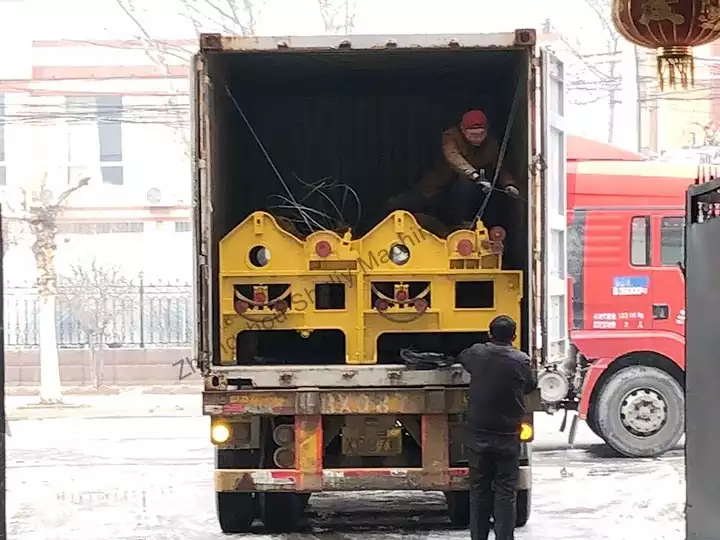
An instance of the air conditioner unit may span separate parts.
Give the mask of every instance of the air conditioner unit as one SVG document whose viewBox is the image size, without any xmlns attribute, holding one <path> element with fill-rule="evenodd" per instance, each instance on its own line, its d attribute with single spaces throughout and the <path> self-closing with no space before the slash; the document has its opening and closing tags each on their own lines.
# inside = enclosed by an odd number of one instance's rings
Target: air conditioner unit
<svg viewBox="0 0 720 540">
<path fill-rule="evenodd" d="M 160 205 L 162 201 L 162 193 L 160 189 L 156 187 L 153 187 L 147 190 L 146 197 L 147 202 L 151 205 Z"/>
</svg>

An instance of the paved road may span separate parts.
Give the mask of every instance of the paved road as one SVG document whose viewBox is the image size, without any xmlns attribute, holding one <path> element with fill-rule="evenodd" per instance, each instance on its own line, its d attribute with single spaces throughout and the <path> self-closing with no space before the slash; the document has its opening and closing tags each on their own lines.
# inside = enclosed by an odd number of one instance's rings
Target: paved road
<svg viewBox="0 0 720 540">
<path fill-rule="evenodd" d="M 201 417 L 33 420 L 12 422 L 8 446 L 8 509 L 10 537 L 16 540 L 178 540 L 207 540 L 228 538 L 220 533 L 215 520 L 212 481 L 212 450 L 207 441 L 207 419 Z M 519 540 L 683 539 L 684 474 L 682 453 L 675 452 L 658 460 L 628 460 L 596 456 L 604 447 L 591 445 L 588 449 L 565 449 L 536 453 L 534 509 L 530 524 L 516 535 Z M 404 494 L 374 493 L 314 496 L 308 509 L 312 532 L 292 537 L 303 539 L 318 537 L 337 539 L 440 538 L 468 538 L 467 531 L 450 530 L 445 520 L 443 497 L 435 494 Z"/>
</svg>

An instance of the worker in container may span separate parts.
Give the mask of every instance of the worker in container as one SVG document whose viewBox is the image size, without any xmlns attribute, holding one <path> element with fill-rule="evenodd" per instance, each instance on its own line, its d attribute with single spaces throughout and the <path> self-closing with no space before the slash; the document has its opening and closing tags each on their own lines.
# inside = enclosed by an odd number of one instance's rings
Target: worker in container
<svg viewBox="0 0 720 540">
<path fill-rule="evenodd" d="M 495 540 L 514 540 L 516 487 L 519 471 L 520 443 L 519 433 L 522 419 L 525 412 L 525 396 L 537 388 L 537 378 L 532 369 L 529 356 L 513 346 L 516 336 L 516 323 L 510 316 L 502 315 L 491 320 L 489 327 L 489 342 L 476 344 L 460 353 L 457 359 L 470 375 L 469 399 L 466 414 L 466 434 L 465 447 L 470 469 L 470 528 L 472 540 L 488 540 L 491 514 L 494 516 Z"/>
<path fill-rule="evenodd" d="M 459 125 L 446 130 L 442 136 L 442 151 L 444 159 L 423 177 L 418 187 L 394 197 L 388 201 L 387 213 L 397 210 L 405 210 L 413 213 L 428 214 L 436 217 L 452 229 L 469 227 L 484 199 L 493 187 L 492 181 L 499 159 L 499 146 L 497 140 L 489 134 L 487 117 L 482 110 L 471 110 L 464 114 Z M 518 189 L 514 186 L 507 168 L 501 165 L 495 187 L 513 196 L 519 195 Z"/>
</svg>

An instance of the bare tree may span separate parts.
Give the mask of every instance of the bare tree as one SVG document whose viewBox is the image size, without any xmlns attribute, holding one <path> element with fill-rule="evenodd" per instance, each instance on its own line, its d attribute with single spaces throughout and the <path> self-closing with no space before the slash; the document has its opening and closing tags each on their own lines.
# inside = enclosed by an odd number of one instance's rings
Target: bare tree
<svg viewBox="0 0 720 540">
<path fill-rule="evenodd" d="M 569 64 L 568 85 L 568 100 L 575 105 L 585 105 L 600 101 L 606 101 L 608 108 L 607 142 L 613 142 L 617 106 L 620 102 L 617 97 L 622 88 L 622 77 L 619 69 L 622 58 L 622 39 L 615 29 L 611 21 L 611 0 L 583 0 L 592 16 L 592 32 L 602 36 L 603 47 L 590 50 L 581 43 L 586 38 L 578 36 L 574 39 L 565 36 L 560 32 L 555 32 L 572 60 Z M 545 21 L 548 31 L 552 25 L 550 21 Z M 584 32 L 591 30 L 583 28 Z"/>
<path fill-rule="evenodd" d="M 265 4 L 265 0 L 175 0 L 176 13 L 189 22 L 196 34 L 213 31 L 233 35 L 252 36 L 256 34 L 258 18 Z M 154 36 L 146 23 L 155 4 L 149 0 L 115 0 L 122 13 L 131 21 L 136 30 L 135 38 L 143 44 L 146 55 L 165 75 L 169 75 L 171 62 L 180 60 L 182 64 L 189 64 L 191 53 L 188 49 L 173 45 Z M 170 89 L 167 100 L 168 110 L 174 111 L 176 117 L 172 123 L 188 158 L 191 154 L 189 132 L 189 106 L 184 111 L 181 103 L 187 95 L 187 89 Z"/>
<path fill-rule="evenodd" d="M 59 293 L 73 323 L 79 327 L 87 339 L 92 378 L 95 388 L 103 386 L 104 376 L 103 356 L 96 354 L 98 350 L 111 343 L 114 336 L 114 322 L 123 305 L 136 295 L 137 287 L 123 275 L 119 267 L 114 265 L 104 265 L 94 258 L 88 263 L 71 266 L 69 274 L 61 276 Z"/>
<path fill-rule="evenodd" d="M 41 370 L 40 393 L 40 401 L 44 404 L 62 404 L 62 395 L 57 344 L 56 321 L 57 273 L 55 261 L 55 255 L 57 247 L 57 219 L 71 195 L 89 183 L 89 178 L 82 178 L 73 186 L 56 195 L 47 186 L 47 173 L 42 173 L 38 189 L 30 193 L 21 187 L 22 196 L 19 203 L 5 207 L 4 222 L 8 221 L 8 229 L 2 232 L 16 242 L 18 237 L 24 233 L 29 236 L 36 266 L 36 284 L 39 300 L 40 365 Z"/>
<path fill-rule="evenodd" d="M 355 24 L 356 4 L 356 0 L 318 0 L 319 11 L 324 25 L 325 32 L 331 34 L 342 34 L 347 35 L 352 34 Z"/>
<path fill-rule="evenodd" d="M 176 14 L 188 21 L 197 35 L 203 32 L 217 32 L 230 35 L 252 36 L 256 35 L 258 19 L 267 0 L 174 0 Z M 125 15 L 130 19 L 137 30 L 137 38 L 144 40 L 152 41 L 152 49 L 157 51 L 158 46 L 164 48 L 163 54 L 188 58 L 188 51 L 180 48 L 175 48 L 153 35 L 146 22 L 155 4 L 152 0 L 115 0 L 117 4 Z"/>
<path fill-rule="evenodd" d="M 10 215 L 10 206 L 4 203 L 2 213 L 3 217 L 2 226 L 3 256 L 9 249 L 19 244 L 22 235 L 23 223 L 13 219 Z"/>
</svg>

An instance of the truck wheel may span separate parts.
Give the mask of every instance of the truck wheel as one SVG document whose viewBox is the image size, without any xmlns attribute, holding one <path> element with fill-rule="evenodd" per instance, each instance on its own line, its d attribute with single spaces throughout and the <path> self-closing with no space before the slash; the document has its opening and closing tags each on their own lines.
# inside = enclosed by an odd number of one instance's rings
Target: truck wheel
<svg viewBox="0 0 720 540">
<path fill-rule="evenodd" d="M 531 490 L 521 490 L 517 492 L 516 503 L 516 528 L 524 527 L 528 522 L 531 512 Z"/>
<path fill-rule="evenodd" d="M 218 519 L 222 532 L 232 534 L 245 533 L 250 531 L 256 514 L 256 502 L 252 493 L 216 492 L 216 507 Z"/>
<path fill-rule="evenodd" d="M 469 491 L 453 491 L 445 493 L 450 521 L 453 526 L 461 528 L 468 528 L 470 519 L 469 498 Z"/>
<path fill-rule="evenodd" d="M 670 375 L 660 369 L 643 366 L 632 366 L 620 370 L 604 385 L 599 398 L 597 412 L 598 427 L 608 445 L 621 454 L 627 457 L 655 457 L 661 455 L 675 446 L 683 435 L 684 427 L 684 396 L 682 388 Z"/>
<path fill-rule="evenodd" d="M 586 423 L 590 430 L 598 437 L 602 439 L 605 439 L 601 431 L 597 421 L 597 413 L 588 414 Z"/>
<path fill-rule="evenodd" d="M 260 517 L 269 533 L 286 533 L 295 531 L 303 514 L 303 502 L 300 494 L 290 493 L 262 493 L 260 496 Z"/>
</svg>

